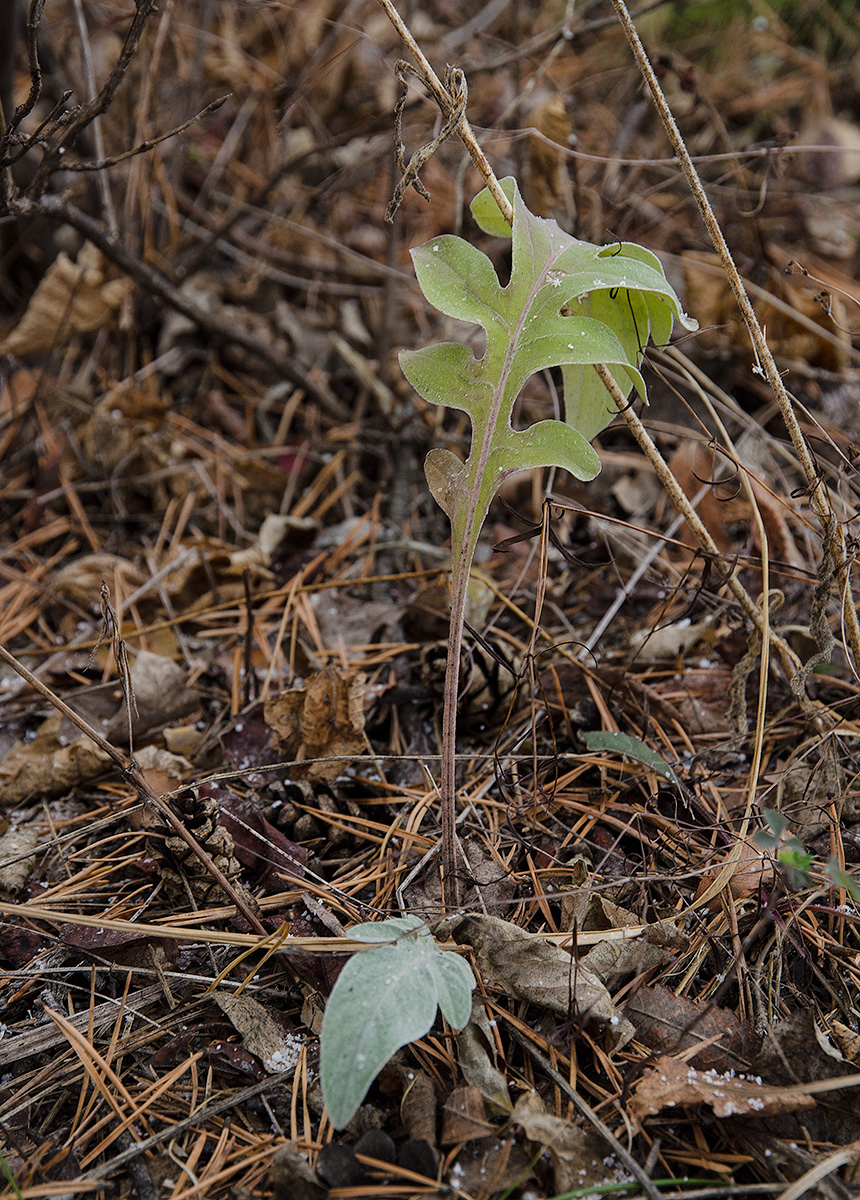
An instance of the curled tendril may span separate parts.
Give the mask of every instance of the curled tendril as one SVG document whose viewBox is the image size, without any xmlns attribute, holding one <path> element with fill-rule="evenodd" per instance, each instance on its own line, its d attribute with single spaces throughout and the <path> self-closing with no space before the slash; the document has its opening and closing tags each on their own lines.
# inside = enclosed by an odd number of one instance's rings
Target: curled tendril
<svg viewBox="0 0 860 1200">
<path fill-rule="evenodd" d="M 395 108 L 395 153 L 397 165 L 402 174 L 386 210 L 385 220 L 391 223 L 407 189 L 411 186 L 426 200 L 430 200 L 429 193 L 419 177 L 418 172 L 439 147 L 456 129 L 465 112 L 468 95 L 466 76 L 460 68 L 447 67 L 445 82 L 450 99 L 450 106 L 444 123 L 438 134 L 433 140 L 416 150 L 406 163 L 402 129 L 403 114 L 408 90 L 408 76 L 412 75 L 421 78 L 418 71 L 406 61 L 400 59 L 395 66 L 395 73 L 402 86 Z"/>
</svg>

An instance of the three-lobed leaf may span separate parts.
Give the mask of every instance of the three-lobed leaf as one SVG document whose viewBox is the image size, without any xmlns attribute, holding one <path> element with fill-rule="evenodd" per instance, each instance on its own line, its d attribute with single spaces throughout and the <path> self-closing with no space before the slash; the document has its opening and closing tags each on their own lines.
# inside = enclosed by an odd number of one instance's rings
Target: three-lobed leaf
<svg viewBox="0 0 860 1200">
<path fill-rule="evenodd" d="M 469 1020 L 474 979 L 469 966 L 455 953 L 441 950 L 418 917 L 406 917 L 353 927 L 349 932 L 351 939 L 378 944 L 354 955 L 347 961 L 332 990 L 326 1006 L 321 1033 L 320 1058 L 321 1083 L 326 1107 L 334 1127 L 341 1128 L 352 1118 L 379 1071 L 399 1048 L 424 1036 L 433 1025 L 438 1007 L 455 1030 L 464 1027 Z"/>
</svg>

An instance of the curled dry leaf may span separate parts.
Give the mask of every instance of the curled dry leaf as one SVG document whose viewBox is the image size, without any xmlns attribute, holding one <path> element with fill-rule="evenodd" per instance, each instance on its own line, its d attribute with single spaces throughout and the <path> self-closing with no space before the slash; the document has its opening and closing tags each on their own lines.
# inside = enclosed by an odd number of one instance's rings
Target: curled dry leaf
<svg viewBox="0 0 860 1200">
<path fill-rule="evenodd" d="M 733 1116 L 774 1116 L 815 1108 L 815 1102 L 811 1096 L 776 1086 L 766 1086 L 758 1076 L 737 1075 L 730 1071 L 724 1074 L 713 1070 L 701 1071 L 675 1059 L 663 1057 L 644 1071 L 642 1079 L 635 1085 L 630 1105 L 631 1115 L 638 1121 L 669 1108 L 710 1106 L 718 1119 Z"/>
<path fill-rule="evenodd" d="M 68 599 L 80 607 L 97 614 L 99 610 L 100 589 L 102 581 L 109 581 L 113 590 L 127 596 L 137 591 L 145 583 L 145 575 L 139 566 L 119 556 L 103 551 L 76 558 L 54 573 L 49 582 L 53 592 Z"/>
<path fill-rule="evenodd" d="M 32 741 L 15 746 L 0 762 L 0 802 L 5 807 L 13 807 L 37 797 L 55 797 L 69 791 L 77 785 L 92 780 L 109 768 L 113 760 L 87 737 L 83 735 L 68 740 L 63 733 L 64 718 L 56 712 L 43 722 Z"/>
<path fill-rule="evenodd" d="M 624 1045 L 635 1035 L 632 1024 L 620 1015 L 603 983 L 588 968 L 574 962 L 569 953 L 525 932 L 514 924 L 491 916 L 472 914 L 462 919 L 453 930 L 454 939 L 473 948 L 478 975 L 505 993 L 538 1005 L 565 1016 L 572 1012 L 583 1021 L 605 1027 L 607 1048 L 612 1051 Z"/>
<path fill-rule="evenodd" d="M 527 1093 L 519 1098 L 512 1114 L 512 1121 L 520 1125 L 528 1139 L 549 1151 L 554 1171 L 554 1192 L 567 1193 L 572 1189 L 605 1184 L 607 1180 L 603 1144 L 595 1134 L 568 1121 L 547 1113 L 539 1096 L 533 1093 Z"/>
<path fill-rule="evenodd" d="M 39 833 L 34 827 L 27 825 L 13 825 L 0 836 L 0 891 L 13 895 L 21 891 L 27 883 L 34 860 L 34 853 L 39 842 Z"/>
<path fill-rule="evenodd" d="M 775 879 L 775 870 L 772 857 L 765 849 L 757 845 L 751 837 L 743 841 L 740 854 L 732 868 L 732 873 L 727 885 L 732 897 L 737 900 L 747 899 L 756 896 L 762 887 L 772 887 Z M 706 871 L 697 888 L 696 899 L 705 893 L 714 883 L 731 858 L 729 853 L 720 863 Z M 707 907 L 712 911 L 720 905 L 720 896 L 712 897 Z"/>
<path fill-rule="evenodd" d="M 329 665 L 310 676 L 303 688 L 285 693 L 265 705 L 264 713 L 266 721 L 276 734 L 280 757 L 299 761 L 293 772 L 296 778 L 332 782 L 345 770 L 344 756 L 357 758 L 366 755 L 367 745 L 364 729 L 364 697 L 365 675 Z M 341 759 L 333 762 L 312 762 L 303 768 L 301 760 L 325 758 Z"/>
<path fill-rule="evenodd" d="M 74 263 L 64 251 L 59 254 L 37 287 L 23 316 L 15 328 L 0 344 L 0 355 L 14 355 L 20 358 L 43 353 L 55 347 L 62 347 L 70 336 L 92 332 L 116 324 L 123 302 L 131 295 L 132 284 L 130 279 L 107 279 L 102 254 L 90 243 L 85 243 Z"/>
</svg>

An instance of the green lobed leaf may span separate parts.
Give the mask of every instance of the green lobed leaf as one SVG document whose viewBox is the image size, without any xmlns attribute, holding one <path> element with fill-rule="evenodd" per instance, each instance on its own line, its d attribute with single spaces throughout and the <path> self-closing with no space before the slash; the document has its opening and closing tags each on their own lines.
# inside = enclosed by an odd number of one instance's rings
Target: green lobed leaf
<svg viewBox="0 0 860 1200">
<path fill-rule="evenodd" d="M 452 952 L 441 950 L 418 917 L 406 917 L 353 927 L 348 936 L 359 941 L 381 943 L 350 957 L 335 983 L 325 1009 L 320 1042 L 320 1073 L 324 1101 L 334 1127 L 341 1128 L 353 1117 L 378 1072 L 399 1048 L 424 1036 L 432 1026 L 438 1006 L 455 1029 L 469 1022 L 474 981 L 469 965 Z"/>
<path fill-rule="evenodd" d="M 496 489 L 506 474 L 538 465 L 563 467 L 580 479 L 591 479 L 600 467 L 596 456 L 583 448 L 613 417 L 617 409 L 592 365 L 604 362 L 625 395 L 634 387 L 647 400 L 639 365 L 649 336 L 666 342 L 675 319 L 693 329 L 654 254 L 629 242 L 603 248 L 571 237 L 553 221 L 533 216 L 523 202 L 514 179 L 500 181 L 515 211 L 511 230 L 486 188 L 473 200 L 472 211 L 483 230 L 512 237 L 512 270 L 509 282 L 503 287 L 488 256 L 462 239 L 445 234 L 412 251 L 418 281 L 427 299 L 446 315 L 483 326 L 487 344 L 480 358 L 462 344 L 445 342 L 399 355 L 402 369 L 415 390 L 427 400 L 466 411 L 472 424 L 472 446 L 464 464 L 448 452 L 433 451 L 424 465 L 432 493 L 451 519 L 456 539 L 474 544 Z M 529 376 L 554 365 L 563 368 L 566 434 L 550 427 L 558 422 L 540 422 L 540 432 L 512 430 L 511 419 L 516 399 Z"/>
</svg>

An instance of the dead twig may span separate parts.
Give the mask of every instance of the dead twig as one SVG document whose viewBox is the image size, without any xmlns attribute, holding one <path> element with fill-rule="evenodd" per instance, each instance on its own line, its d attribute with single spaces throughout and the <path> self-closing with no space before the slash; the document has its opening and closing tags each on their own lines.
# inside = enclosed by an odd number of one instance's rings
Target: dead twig
<svg viewBox="0 0 860 1200">
<path fill-rule="evenodd" d="M 827 487 L 819 472 L 794 410 L 793 405 L 724 236 L 656 75 L 652 67 L 624 0 L 612 0 L 640 71 L 651 92 L 654 102 L 698 206 L 750 335 L 756 359 L 754 372 L 766 378 L 772 390 L 808 486 L 811 508 L 821 523 L 824 540 L 823 554 L 832 556 L 836 576 L 842 583 L 844 622 L 850 657 L 855 674 L 860 670 L 860 623 L 850 586 L 850 568 L 843 526 L 835 517 Z"/>
<path fill-rule="evenodd" d="M 287 379 L 316 400 L 335 420 L 346 420 L 350 414 L 326 386 L 305 373 L 293 360 L 225 316 L 207 311 L 187 296 L 164 275 L 141 259 L 120 238 L 111 236 L 98 221 L 60 197 L 45 195 L 35 199 L 22 197 L 9 203 L 9 210 L 14 215 L 30 219 L 42 216 L 58 223 L 71 225 L 101 250 L 105 257 L 147 291 L 190 319 L 217 341 L 240 346 L 275 368 Z"/>
</svg>

